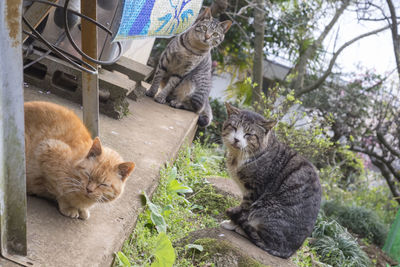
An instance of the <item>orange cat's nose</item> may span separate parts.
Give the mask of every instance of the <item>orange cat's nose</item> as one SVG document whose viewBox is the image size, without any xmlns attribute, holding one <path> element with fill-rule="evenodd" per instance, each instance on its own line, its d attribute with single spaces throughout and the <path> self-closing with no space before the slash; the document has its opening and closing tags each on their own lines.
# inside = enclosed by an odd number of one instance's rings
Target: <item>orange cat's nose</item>
<svg viewBox="0 0 400 267">
<path fill-rule="evenodd" d="M 86 189 L 87 193 L 92 193 L 94 191 L 88 187 Z"/>
</svg>

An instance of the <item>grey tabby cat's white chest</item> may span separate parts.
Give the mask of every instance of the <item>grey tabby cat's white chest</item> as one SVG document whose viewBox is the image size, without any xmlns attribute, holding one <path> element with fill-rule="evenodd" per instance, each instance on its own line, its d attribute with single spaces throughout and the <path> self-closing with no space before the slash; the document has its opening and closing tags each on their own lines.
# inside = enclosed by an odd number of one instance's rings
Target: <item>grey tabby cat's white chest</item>
<svg viewBox="0 0 400 267">
<path fill-rule="evenodd" d="M 238 172 L 245 162 L 239 155 L 233 155 L 228 152 L 227 162 L 227 166 L 228 172 L 230 176 L 235 182 L 239 187 L 243 195 L 247 195 L 246 194 L 248 191 L 244 186 L 239 177 Z"/>
</svg>

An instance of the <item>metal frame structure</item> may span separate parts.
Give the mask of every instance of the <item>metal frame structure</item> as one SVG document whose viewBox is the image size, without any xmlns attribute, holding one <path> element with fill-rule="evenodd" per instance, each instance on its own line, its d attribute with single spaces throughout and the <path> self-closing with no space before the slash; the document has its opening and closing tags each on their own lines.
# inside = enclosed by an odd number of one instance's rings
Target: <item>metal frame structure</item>
<svg viewBox="0 0 400 267">
<path fill-rule="evenodd" d="M 26 197 L 25 164 L 24 121 L 23 96 L 22 53 L 21 39 L 22 35 L 21 17 L 22 7 L 22 0 L 5 0 L 0 2 L 0 53 L 1 61 L 8 64 L 0 64 L 0 237 L 1 255 L 6 258 L 21 264 L 29 265 L 25 257 L 27 253 L 26 216 Z"/>
<path fill-rule="evenodd" d="M 27 231 L 26 227 L 27 213 L 26 188 L 25 155 L 23 92 L 22 32 L 22 0 L 0 0 L 0 58 L 2 62 L 8 62 L 8 64 L 0 64 L 0 250 L 2 257 L 26 266 L 34 265 L 27 257 Z M 99 132 L 98 128 L 99 118 L 98 75 L 83 73 L 82 79 L 84 83 L 83 94 L 84 122 L 93 136 L 98 136 Z M 82 43 L 83 51 L 93 57 L 97 57 L 97 30 L 95 26 L 82 23 Z M 96 0 L 84 0 L 82 4 L 82 13 L 96 19 Z"/>
</svg>

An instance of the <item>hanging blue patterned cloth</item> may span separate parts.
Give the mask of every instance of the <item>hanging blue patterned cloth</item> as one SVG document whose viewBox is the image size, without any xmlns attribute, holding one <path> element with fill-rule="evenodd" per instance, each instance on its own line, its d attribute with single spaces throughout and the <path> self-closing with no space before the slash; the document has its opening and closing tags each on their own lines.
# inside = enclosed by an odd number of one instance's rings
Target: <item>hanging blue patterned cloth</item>
<svg viewBox="0 0 400 267">
<path fill-rule="evenodd" d="M 117 33 L 114 37 L 114 41 L 117 41 L 149 36 L 158 37 L 169 37 L 181 33 L 191 26 L 197 17 L 202 5 L 202 0 L 124 0 L 123 3 L 122 14 Z"/>
</svg>

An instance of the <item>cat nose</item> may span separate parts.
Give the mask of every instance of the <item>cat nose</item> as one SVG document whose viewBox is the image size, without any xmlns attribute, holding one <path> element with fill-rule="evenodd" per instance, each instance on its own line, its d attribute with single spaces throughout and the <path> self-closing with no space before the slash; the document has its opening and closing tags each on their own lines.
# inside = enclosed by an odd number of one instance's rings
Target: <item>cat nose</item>
<svg viewBox="0 0 400 267">
<path fill-rule="evenodd" d="M 238 143 L 239 141 L 239 139 L 235 138 L 234 139 L 234 143 Z"/>
<path fill-rule="evenodd" d="M 205 38 L 206 40 L 210 39 L 211 35 L 207 34 L 205 34 Z"/>
<path fill-rule="evenodd" d="M 87 193 L 92 193 L 93 191 L 91 188 L 87 187 L 86 188 Z"/>
</svg>

